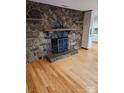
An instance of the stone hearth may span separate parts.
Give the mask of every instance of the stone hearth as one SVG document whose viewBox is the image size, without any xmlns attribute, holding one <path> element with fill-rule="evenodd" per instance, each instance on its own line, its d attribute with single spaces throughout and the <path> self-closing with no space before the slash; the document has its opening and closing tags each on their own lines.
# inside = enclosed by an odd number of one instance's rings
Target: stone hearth
<svg viewBox="0 0 124 93">
<path fill-rule="evenodd" d="M 51 62 L 55 62 L 57 60 L 62 59 L 66 57 L 69 57 L 70 56 L 78 53 L 78 50 L 74 49 L 72 50 L 68 50 L 64 52 L 58 53 L 52 53 L 52 52 L 47 55 L 46 58 Z"/>
</svg>

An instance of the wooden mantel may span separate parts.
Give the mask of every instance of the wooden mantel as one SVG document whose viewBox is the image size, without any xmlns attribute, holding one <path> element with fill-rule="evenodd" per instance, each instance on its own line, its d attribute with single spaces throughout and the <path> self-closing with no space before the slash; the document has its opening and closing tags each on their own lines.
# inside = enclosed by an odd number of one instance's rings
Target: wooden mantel
<svg viewBox="0 0 124 93">
<path fill-rule="evenodd" d="M 76 31 L 80 29 L 68 28 L 58 28 L 56 29 L 46 29 L 44 30 L 48 32 L 59 31 Z"/>
</svg>

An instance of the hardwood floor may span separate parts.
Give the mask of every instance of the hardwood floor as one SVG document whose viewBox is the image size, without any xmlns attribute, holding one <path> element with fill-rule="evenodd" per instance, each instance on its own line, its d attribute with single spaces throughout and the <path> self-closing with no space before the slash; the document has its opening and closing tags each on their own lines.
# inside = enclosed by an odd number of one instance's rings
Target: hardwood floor
<svg viewBox="0 0 124 93">
<path fill-rule="evenodd" d="M 89 50 L 79 49 L 79 53 L 75 55 L 57 61 L 53 63 L 50 63 L 46 60 L 42 60 L 33 62 L 26 65 L 26 71 L 27 93 L 98 93 L 98 89 L 97 85 L 98 81 L 98 74 L 97 76 L 98 68 L 97 48 L 97 44 L 93 44 L 93 47 L 90 49 Z"/>
</svg>

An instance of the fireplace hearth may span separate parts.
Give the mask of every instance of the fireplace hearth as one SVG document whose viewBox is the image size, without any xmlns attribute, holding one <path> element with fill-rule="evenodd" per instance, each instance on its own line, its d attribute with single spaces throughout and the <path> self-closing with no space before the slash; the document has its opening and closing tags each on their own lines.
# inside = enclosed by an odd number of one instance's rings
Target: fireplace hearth
<svg viewBox="0 0 124 93">
<path fill-rule="evenodd" d="M 69 34 L 66 30 L 64 31 L 58 31 L 52 32 L 48 32 L 49 34 L 49 36 L 51 40 L 51 52 L 48 52 L 50 53 L 46 56 L 49 61 L 52 62 L 53 62 L 60 59 L 64 58 L 68 56 L 74 55 L 75 54 L 79 52 L 75 49 L 73 48 L 70 49 L 69 47 L 70 43 L 69 45 L 69 37 L 70 39 Z"/>
<path fill-rule="evenodd" d="M 52 52 L 48 55 L 46 57 L 49 61 L 50 62 L 54 62 L 60 59 L 62 59 L 73 55 L 78 53 L 78 50 L 74 49 L 72 50 L 68 50 L 63 52 L 57 53 L 52 53 Z"/>
</svg>

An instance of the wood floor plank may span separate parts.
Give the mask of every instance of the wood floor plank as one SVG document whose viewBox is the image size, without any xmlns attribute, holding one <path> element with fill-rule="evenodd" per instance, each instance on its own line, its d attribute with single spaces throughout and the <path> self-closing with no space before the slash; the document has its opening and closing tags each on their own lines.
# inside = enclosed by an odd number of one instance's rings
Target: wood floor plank
<svg viewBox="0 0 124 93">
<path fill-rule="evenodd" d="M 97 49 L 98 45 L 97 44 L 93 44 L 93 46 L 91 49 L 87 50 L 83 49 L 79 49 L 79 53 L 75 55 L 59 60 L 54 62 L 55 63 L 50 63 L 46 60 L 43 60 L 35 61 L 26 65 L 26 75 L 27 89 L 27 93 L 98 93 L 98 60 L 97 55 L 98 57 Z"/>
<path fill-rule="evenodd" d="M 27 64 L 26 69 L 26 76 L 27 86 L 29 90 L 29 93 L 38 93 L 36 89 L 36 86 L 34 84 L 33 78 L 30 72 L 30 64 Z"/>
<path fill-rule="evenodd" d="M 26 85 L 26 93 L 29 93 L 29 90 L 27 84 Z"/>
<path fill-rule="evenodd" d="M 47 89 L 46 88 L 43 84 L 42 82 L 41 84 L 41 79 L 39 77 L 36 73 L 36 72 L 33 67 L 34 66 L 31 66 L 31 70 L 30 68 L 32 74 L 33 80 L 34 78 L 34 84 L 36 87 L 38 93 L 48 93 Z"/>
</svg>

